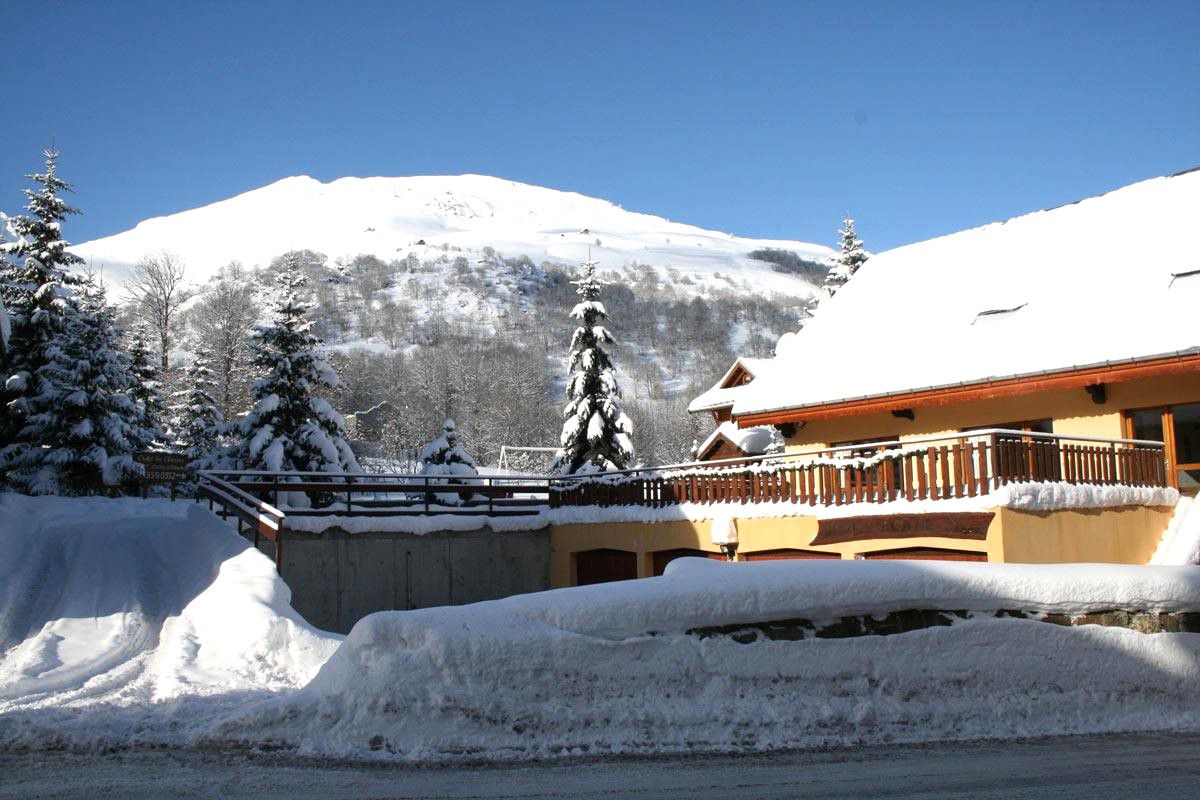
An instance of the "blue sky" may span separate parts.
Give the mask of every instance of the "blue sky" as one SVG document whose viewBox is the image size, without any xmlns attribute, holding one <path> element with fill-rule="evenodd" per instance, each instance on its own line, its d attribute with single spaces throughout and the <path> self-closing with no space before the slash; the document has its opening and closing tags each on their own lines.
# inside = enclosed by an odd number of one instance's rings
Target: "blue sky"
<svg viewBox="0 0 1200 800">
<path fill-rule="evenodd" d="M 71 221 L 66 236 L 76 242 L 121 231 L 142 219 L 214 202 L 292 174 L 316 176 L 484 173 L 604 197 L 629 208 L 740 235 L 793 238 L 832 244 L 842 212 L 851 210 L 869 247 L 878 250 L 1065 202 L 1200 163 L 1200 2 L 703 3 L 631 2 L 83 3 L 4 4 L 5 42 L 0 54 L 9 111 L 0 123 L 0 209 L 18 211 L 23 174 L 38 166 L 40 150 L 54 140 L 85 216 Z"/>
</svg>

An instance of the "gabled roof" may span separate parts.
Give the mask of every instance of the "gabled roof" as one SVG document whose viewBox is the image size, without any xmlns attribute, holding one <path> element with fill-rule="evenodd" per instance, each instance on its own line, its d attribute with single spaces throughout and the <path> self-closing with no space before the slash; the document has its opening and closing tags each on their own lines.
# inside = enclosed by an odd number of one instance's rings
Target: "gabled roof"
<svg viewBox="0 0 1200 800">
<path fill-rule="evenodd" d="M 697 457 L 703 459 L 705 453 L 721 440 L 727 441 L 743 453 L 747 455 L 760 455 L 766 451 L 771 442 L 772 434 L 770 427 L 762 427 L 740 428 L 733 422 L 727 421 L 720 424 L 697 448 Z"/>
<path fill-rule="evenodd" d="M 689 404 L 688 411 L 694 413 L 732 406 L 737 392 L 747 384 L 743 379 L 743 374 L 748 374 L 752 379 L 757 377 L 759 371 L 772 359 L 743 357 L 738 357 L 722 377 L 710 389 L 698 396 Z"/>
<path fill-rule="evenodd" d="M 933 405 L 947 391 L 1007 382 L 1018 387 L 1031 377 L 1072 375 L 1091 382 L 1118 379 L 1128 364 L 1155 363 L 1172 370 L 1197 369 L 1190 359 L 1200 352 L 1200 325 L 1196 321 L 1200 291 L 1200 170 L 1145 181 L 1087 200 L 891 250 L 872 257 L 834 297 L 827 299 L 802 331 L 781 337 L 775 359 L 760 368 L 755 381 L 738 391 L 732 413 L 745 424 L 764 423 L 772 414 L 837 407 L 850 414 L 881 398 L 903 397 Z"/>
</svg>

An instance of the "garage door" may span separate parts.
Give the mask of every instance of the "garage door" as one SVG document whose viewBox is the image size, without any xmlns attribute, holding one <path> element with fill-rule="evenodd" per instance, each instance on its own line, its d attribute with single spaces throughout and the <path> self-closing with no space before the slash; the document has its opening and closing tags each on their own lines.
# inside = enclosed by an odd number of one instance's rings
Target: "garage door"
<svg viewBox="0 0 1200 800">
<path fill-rule="evenodd" d="M 658 576 L 663 574 L 668 563 L 678 558 L 687 557 L 695 557 L 723 561 L 727 560 L 724 555 L 695 549 L 682 548 L 667 550 L 657 551 L 652 554 L 652 565 L 653 575 Z"/>
<path fill-rule="evenodd" d="M 637 577 L 636 553 L 612 549 L 597 549 L 575 553 L 576 563 L 577 586 L 632 579 Z"/>
<path fill-rule="evenodd" d="M 748 561 L 771 560 L 807 559 L 840 559 L 840 555 L 836 553 L 796 549 L 784 548 L 743 553 L 743 558 Z"/>
<path fill-rule="evenodd" d="M 861 554 L 864 559 L 925 560 L 987 562 L 987 554 L 979 552 L 936 548 L 903 548 L 893 550 L 879 551 Z"/>
</svg>

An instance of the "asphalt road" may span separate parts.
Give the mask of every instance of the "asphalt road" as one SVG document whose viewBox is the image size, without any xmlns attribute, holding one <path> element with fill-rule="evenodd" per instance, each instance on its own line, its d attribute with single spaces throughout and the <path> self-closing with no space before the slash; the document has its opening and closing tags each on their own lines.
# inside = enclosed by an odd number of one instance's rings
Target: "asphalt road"
<svg viewBox="0 0 1200 800">
<path fill-rule="evenodd" d="M 516 766 L 485 766 L 429 768 L 367 766 L 238 753 L 134 752 L 107 755 L 45 754 L 0 754 L 0 798 L 419 798 L 733 798 L 741 800 L 768 798 L 994 798 L 1007 800 L 1062 798 L 1164 800 L 1200 798 L 1200 735 L 1153 734 L 1062 738 L 1024 741 L 896 746 L 762 755 L 573 761 Z"/>
</svg>

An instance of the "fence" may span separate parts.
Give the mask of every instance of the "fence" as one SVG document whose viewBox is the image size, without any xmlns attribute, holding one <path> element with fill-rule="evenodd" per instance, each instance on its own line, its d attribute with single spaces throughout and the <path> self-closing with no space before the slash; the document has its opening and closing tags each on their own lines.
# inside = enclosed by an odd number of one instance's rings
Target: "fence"
<svg viewBox="0 0 1200 800">
<path fill-rule="evenodd" d="M 809 454 L 787 454 L 634 470 L 584 477 L 551 478 L 550 507 L 634 505 L 659 507 L 683 503 L 768 503 L 789 502 L 826 506 L 853 503 L 882 503 L 897 500 L 931 500 L 981 496 L 1009 483 L 1050 481 L 1078 485 L 1157 487 L 1168 485 L 1163 443 L 1142 440 L 1071 437 L 991 428 L 957 435 L 852 445 Z"/>
</svg>

